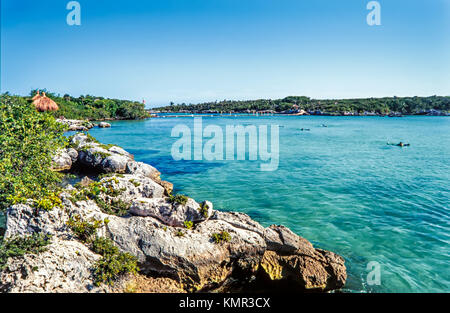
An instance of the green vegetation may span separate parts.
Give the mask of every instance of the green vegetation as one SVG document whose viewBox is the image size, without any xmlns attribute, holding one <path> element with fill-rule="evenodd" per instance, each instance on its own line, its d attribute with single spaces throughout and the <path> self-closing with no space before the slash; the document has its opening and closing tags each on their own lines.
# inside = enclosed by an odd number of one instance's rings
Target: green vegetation
<svg viewBox="0 0 450 313">
<path fill-rule="evenodd" d="M 450 97 L 435 96 L 427 97 L 395 97 L 333 100 L 319 100 L 301 96 L 292 96 L 282 99 L 275 100 L 265 99 L 242 101 L 236 101 L 226 100 L 219 102 L 210 102 L 198 104 L 188 104 L 172 105 L 159 108 L 157 110 L 173 112 L 190 112 L 194 113 L 215 112 L 240 112 L 270 110 L 281 112 L 296 109 L 294 108 L 302 109 L 306 111 L 320 111 L 324 113 L 329 113 L 342 114 L 345 112 L 355 112 L 359 113 L 368 112 L 373 112 L 381 114 L 387 114 L 391 112 L 399 112 L 405 114 L 414 114 L 431 109 L 445 111 L 450 111 Z"/>
<path fill-rule="evenodd" d="M 63 116 L 67 119 L 92 120 L 115 119 L 131 119 L 129 120 L 148 118 L 149 114 L 145 110 L 145 105 L 142 103 L 134 101 L 122 100 L 91 96 L 89 95 L 77 97 L 73 97 L 67 94 L 61 97 L 61 96 L 47 91 L 46 95 L 57 103 L 59 107 L 59 110 L 52 113 L 55 117 Z M 37 92 L 37 90 L 33 90 L 29 95 L 34 96 Z"/>
<path fill-rule="evenodd" d="M 98 178 L 100 180 L 104 178 L 110 178 L 116 175 L 115 173 L 103 173 L 99 175 Z"/>
<path fill-rule="evenodd" d="M 98 179 L 102 180 L 104 178 L 113 178 L 113 179 L 117 184 L 118 182 L 118 181 L 116 177 L 122 178 L 126 177 L 122 174 L 114 173 L 103 173 L 98 176 Z"/>
<path fill-rule="evenodd" d="M 54 193 L 51 193 L 46 196 L 42 197 L 41 199 L 37 200 L 37 205 L 38 209 L 43 209 L 41 210 L 49 211 L 58 206 L 61 207 L 62 203 L 61 199 Z"/>
<path fill-rule="evenodd" d="M 105 221 L 97 220 L 93 218 L 89 220 L 83 220 L 78 214 L 72 218 L 69 219 L 67 223 L 66 223 L 80 241 L 88 243 L 93 241 L 96 234 L 97 230 L 105 225 Z"/>
<path fill-rule="evenodd" d="M 137 258 L 127 253 L 122 253 L 114 244 L 112 240 L 100 237 L 97 236 L 97 229 L 109 223 L 108 219 L 103 220 L 103 221 L 92 218 L 88 221 L 83 220 L 78 214 L 77 216 L 70 218 L 67 224 L 75 234 L 79 240 L 89 245 L 90 249 L 94 252 L 101 255 L 101 259 L 97 261 L 93 269 L 94 279 L 95 285 L 99 286 L 103 283 L 111 284 L 121 275 L 127 273 L 136 274 L 139 270 L 137 263 Z"/>
<path fill-rule="evenodd" d="M 133 179 L 128 180 L 136 187 L 138 187 L 142 184 L 137 181 Z"/>
<path fill-rule="evenodd" d="M 231 240 L 231 236 L 228 232 L 224 231 L 223 231 L 219 233 L 213 233 L 211 236 L 212 240 L 216 243 L 219 244 L 224 242 L 228 242 Z"/>
<path fill-rule="evenodd" d="M 0 271 L 4 269 L 4 267 L 7 262 L 8 258 L 13 257 L 22 257 L 27 254 L 37 254 L 43 252 L 47 249 L 46 246 L 50 244 L 51 240 L 51 235 L 38 234 L 36 233 L 30 236 L 10 238 L 0 242 Z"/>
<path fill-rule="evenodd" d="M 1 214 L 0 217 L 0 241 L 2 240 L 4 235 L 6 231 L 5 227 L 4 226 L 4 222 L 1 220 L 2 218 Z"/>
<path fill-rule="evenodd" d="M 99 144 L 99 147 L 105 149 L 105 150 L 109 150 L 111 148 L 116 146 L 117 148 L 117 145 L 111 144 Z"/>
<path fill-rule="evenodd" d="M 199 211 L 201 215 L 205 218 L 208 218 L 208 214 L 209 206 L 205 203 L 207 202 L 203 202 L 200 206 Z"/>
<path fill-rule="evenodd" d="M 170 196 L 169 194 L 169 202 L 173 204 L 177 204 L 184 205 L 187 203 L 188 199 L 188 197 L 184 195 L 180 194 L 175 195 L 175 196 L 171 194 Z"/>
<path fill-rule="evenodd" d="M 137 265 L 137 258 L 128 253 L 121 253 L 119 250 L 110 239 L 97 237 L 92 244 L 92 250 L 96 253 L 101 255 L 103 258 L 96 262 L 93 272 L 94 272 L 94 281 L 95 285 L 99 286 L 103 283 L 111 285 L 119 276 L 127 273 L 136 274 L 140 271 Z"/>
<path fill-rule="evenodd" d="M 90 249 L 94 252 L 101 255 L 101 259 L 97 261 L 93 269 L 94 279 L 95 285 L 99 286 L 103 283 L 111 284 L 121 275 L 127 273 L 136 274 L 139 270 L 137 263 L 137 258 L 127 253 L 122 253 L 114 244 L 112 240 L 100 237 L 97 236 L 97 229 L 109 223 L 109 220 L 100 221 L 92 218 L 88 221 L 82 220 L 80 216 L 76 216 L 68 220 L 67 224 L 81 241 L 87 244 L 90 244 Z"/>
<path fill-rule="evenodd" d="M 192 221 L 184 221 L 184 227 L 189 230 L 193 228 L 194 224 Z"/>
<path fill-rule="evenodd" d="M 125 189 L 115 189 L 112 184 L 113 182 L 118 183 L 118 179 L 115 177 L 111 177 L 106 180 L 102 182 L 94 182 L 84 187 L 79 184 L 75 185 L 77 189 L 72 191 L 70 200 L 75 203 L 79 201 L 94 200 L 99 207 L 103 212 L 107 214 L 119 216 L 123 216 L 127 214 L 131 204 L 123 201 L 119 199 L 113 199 L 123 193 Z M 100 195 L 105 194 L 102 196 Z"/>
<path fill-rule="evenodd" d="M 50 197 L 58 188 L 58 184 L 61 180 L 61 175 L 51 170 L 51 160 L 56 151 L 65 145 L 64 126 L 56 122 L 53 116 L 49 113 L 38 113 L 33 106 L 22 98 L 6 95 L 0 95 L 0 210 L 4 210 L 9 206 L 16 203 L 22 203 L 29 199 L 39 200 L 43 197 Z M 53 200 L 41 201 L 40 206 L 45 209 L 51 208 L 55 202 L 52 196 Z"/>
<path fill-rule="evenodd" d="M 175 233 L 175 236 L 179 237 L 183 237 L 185 235 L 183 231 L 179 230 Z"/>
<path fill-rule="evenodd" d="M 111 156 L 111 154 L 106 152 L 98 151 L 96 151 L 93 153 L 94 157 L 107 158 L 105 157 Z"/>
<path fill-rule="evenodd" d="M 115 200 L 113 199 L 108 202 L 110 203 L 108 203 L 103 200 L 99 199 L 97 202 L 97 204 L 104 213 L 111 215 L 115 215 L 121 217 L 127 215 L 130 208 L 131 204 L 123 201 L 119 199 L 120 200 Z"/>
<path fill-rule="evenodd" d="M 97 201 L 98 197 L 102 192 L 106 194 L 107 190 L 108 189 L 99 182 L 94 182 L 87 185 L 89 186 L 84 187 L 79 184 L 79 183 L 75 185 L 75 188 L 79 188 L 77 190 L 73 190 L 71 195 L 72 195 L 71 201 L 74 202 L 88 200 L 92 200 Z"/>
</svg>

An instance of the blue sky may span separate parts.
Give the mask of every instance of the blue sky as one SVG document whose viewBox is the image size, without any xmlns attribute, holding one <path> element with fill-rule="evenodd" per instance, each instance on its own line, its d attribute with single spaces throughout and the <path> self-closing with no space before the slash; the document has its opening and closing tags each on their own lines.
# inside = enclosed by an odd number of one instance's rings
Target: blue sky
<svg viewBox="0 0 450 313">
<path fill-rule="evenodd" d="M 193 103 L 212 100 L 235 99 L 279 98 L 291 95 L 303 95 L 315 98 L 336 98 L 423 95 L 450 95 L 450 0 L 381 0 L 381 26 L 368 26 L 366 22 L 368 0 L 119 0 L 81 0 L 81 26 L 67 26 L 66 21 L 66 0 L 1 0 L 1 91 L 24 95 L 34 88 L 44 88 L 57 93 L 74 95 L 87 94 L 137 100 L 145 99 L 152 106 L 180 102 Z"/>
</svg>

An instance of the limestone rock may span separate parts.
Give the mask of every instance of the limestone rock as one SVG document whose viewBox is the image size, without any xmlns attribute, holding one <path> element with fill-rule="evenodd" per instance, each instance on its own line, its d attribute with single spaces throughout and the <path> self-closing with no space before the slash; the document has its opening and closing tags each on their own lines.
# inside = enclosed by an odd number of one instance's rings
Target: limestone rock
<svg viewBox="0 0 450 313">
<path fill-rule="evenodd" d="M 130 160 L 127 164 L 126 174 L 140 175 L 148 177 L 154 179 L 159 179 L 161 173 L 152 166 L 141 162 L 137 162 L 133 160 Z"/>
<path fill-rule="evenodd" d="M 274 251 L 286 254 L 298 252 L 297 251 L 301 248 L 307 247 L 313 250 L 313 246 L 305 239 L 297 235 L 290 230 L 286 227 L 279 225 L 280 226 L 273 225 L 266 229 L 265 237 L 268 249 Z"/>
<path fill-rule="evenodd" d="M 86 187 L 95 182 L 87 176 L 84 176 L 79 183 L 81 186 Z"/>
<path fill-rule="evenodd" d="M 166 226 L 153 218 L 132 217 L 127 219 L 111 217 L 107 228 L 111 237 L 121 249 L 137 256 L 140 262 L 140 266 L 144 273 L 156 273 L 178 279 L 191 288 L 197 290 L 222 283 L 230 276 L 234 269 L 239 268 L 256 271 L 258 262 L 265 250 L 265 242 L 261 237 L 254 233 L 233 227 L 225 222 L 208 220 L 201 223 L 193 230 L 178 230 Z M 231 242 L 223 244 L 217 244 L 212 241 L 211 234 L 226 231 L 231 234 Z M 180 231 L 183 235 L 178 235 Z"/>
<path fill-rule="evenodd" d="M 69 131 L 88 131 L 89 129 L 87 127 L 80 125 L 69 125 L 68 128 Z"/>
<path fill-rule="evenodd" d="M 128 160 L 129 160 L 128 157 L 122 155 L 116 154 L 108 156 L 102 160 L 101 164 L 101 168 L 103 172 L 110 173 L 125 173 Z"/>
<path fill-rule="evenodd" d="M 21 258 L 9 258 L 4 270 L 0 272 L 0 292 L 25 293 L 67 293 L 98 292 L 103 289 L 94 287 L 91 269 L 95 262 L 101 257 L 91 251 L 84 245 L 77 241 L 62 240 L 58 238 L 53 238 L 52 243 L 48 246 L 46 251 L 38 255 L 28 254 Z"/>
<path fill-rule="evenodd" d="M 89 140 L 87 135 L 83 133 L 76 133 L 71 139 L 70 143 L 80 146 L 82 146 L 88 143 Z"/>
<path fill-rule="evenodd" d="M 186 293 L 181 283 L 173 279 L 166 277 L 148 277 L 144 275 L 136 274 L 138 275 L 127 275 L 118 281 L 112 288 L 112 292 L 121 293 Z"/>
<path fill-rule="evenodd" d="M 67 126 L 69 131 L 86 131 L 94 127 L 94 126 L 91 122 L 84 120 L 79 120 L 61 119 L 57 119 L 56 121 Z"/>
<path fill-rule="evenodd" d="M 112 153 L 117 154 L 128 157 L 128 158 L 132 159 L 134 158 L 133 155 L 128 152 L 122 148 L 117 146 L 113 146 L 109 148 L 108 151 Z"/>
<path fill-rule="evenodd" d="M 71 169 L 72 168 L 72 164 L 73 162 L 70 154 L 64 149 L 60 149 L 57 153 L 52 159 L 52 169 L 56 171 L 67 171 Z"/>
<path fill-rule="evenodd" d="M 61 209 L 54 209 L 50 211 L 38 211 L 30 205 L 22 204 L 17 204 L 8 208 L 6 212 L 6 229 L 5 236 L 6 238 L 20 236 L 30 235 L 34 233 L 42 233 L 49 234 L 53 236 L 64 236 L 67 230 L 65 224 L 69 218 L 66 212 Z"/>
<path fill-rule="evenodd" d="M 167 181 L 159 180 L 160 181 L 156 180 L 154 181 L 156 181 L 165 189 L 166 195 L 170 195 L 173 191 L 173 184 Z"/>
<path fill-rule="evenodd" d="M 72 161 L 72 163 L 75 163 L 77 161 L 78 157 L 78 151 L 72 148 L 70 148 L 66 150 L 68 155 L 69 155 Z"/>
<path fill-rule="evenodd" d="M 111 124 L 104 122 L 100 122 L 98 125 L 99 128 L 110 128 L 111 126 Z"/>
<path fill-rule="evenodd" d="M 261 261 L 261 267 L 264 273 L 273 281 L 290 281 L 291 287 L 293 291 L 298 290 L 316 290 L 325 291 L 342 288 L 346 279 L 345 267 L 343 261 L 336 259 L 336 263 L 326 261 L 322 258 L 317 259 L 313 257 L 307 256 L 300 254 L 284 255 L 280 255 L 273 251 L 267 250 L 264 255 Z"/>
<path fill-rule="evenodd" d="M 162 198 L 164 195 L 164 188 L 158 184 L 148 177 L 124 174 L 119 176 L 118 175 L 111 177 L 106 177 L 100 180 L 103 185 L 107 187 L 111 186 L 115 190 L 120 191 L 120 195 L 116 197 L 126 202 L 131 202 L 137 198 Z"/>
<path fill-rule="evenodd" d="M 167 198 L 162 198 L 150 199 L 143 198 L 139 199 L 136 199 L 132 204 L 130 208 L 130 213 L 137 216 L 147 217 L 150 216 L 155 218 L 167 225 L 177 227 L 183 227 L 185 221 L 199 222 L 208 219 L 200 212 L 200 205 L 193 200 L 189 198 L 185 205 L 169 203 Z M 212 204 L 211 207 L 207 212 L 210 217 L 212 213 Z"/>
</svg>

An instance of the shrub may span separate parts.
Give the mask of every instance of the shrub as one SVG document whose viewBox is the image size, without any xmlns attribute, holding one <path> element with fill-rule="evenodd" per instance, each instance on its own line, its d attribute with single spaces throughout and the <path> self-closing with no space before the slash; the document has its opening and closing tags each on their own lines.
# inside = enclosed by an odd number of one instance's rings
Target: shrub
<svg viewBox="0 0 450 313">
<path fill-rule="evenodd" d="M 100 147 L 106 150 L 108 150 L 113 147 L 117 146 L 118 145 L 110 144 L 101 144 L 100 142 L 99 147 Z"/>
<path fill-rule="evenodd" d="M 97 237 L 92 244 L 92 250 L 96 253 L 102 255 L 102 259 L 96 262 L 93 270 L 94 274 L 94 281 L 95 285 L 99 286 L 103 283 L 106 283 L 110 285 L 121 275 L 128 273 L 137 274 L 139 270 L 137 263 L 137 258 L 127 253 L 120 252 L 119 250 L 110 239 Z"/>
<path fill-rule="evenodd" d="M 1 94 L 0 99 L 0 210 L 4 210 L 15 202 L 23 202 L 28 198 L 37 200 L 53 191 L 61 180 L 61 174 L 51 171 L 52 157 L 58 149 L 63 147 L 66 140 L 64 134 L 65 127 L 56 121 L 50 113 L 38 113 L 34 107 L 23 98 Z"/>
<path fill-rule="evenodd" d="M 81 186 L 77 184 L 76 187 L 81 189 L 72 191 L 72 196 L 70 200 L 73 202 L 88 200 L 92 200 L 96 202 L 100 209 L 105 213 L 118 216 L 123 216 L 127 214 L 131 204 L 123 201 L 119 199 L 115 199 L 112 197 L 116 197 L 123 193 L 126 189 L 125 188 L 119 189 L 115 189 L 112 184 L 105 186 L 100 182 L 94 182 L 85 187 L 81 187 Z M 112 177 L 103 182 L 107 184 L 113 182 L 119 183 L 116 177 Z M 104 194 L 101 198 L 100 195 L 103 193 Z"/>
<path fill-rule="evenodd" d="M 133 179 L 130 179 L 130 182 L 136 187 L 138 187 L 142 184 L 137 181 Z"/>
<path fill-rule="evenodd" d="M 93 153 L 94 157 L 106 158 L 110 156 L 111 156 L 111 154 L 106 152 L 98 151 L 96 151 Z"/>
<path fill-rule="evenodd" d="M 188 199 L 188 197 L 184 195 L 180 194 L 176 194 L 178 195 L 169 195 L 169 202 L 173 204 L 178 204 L 185 205 L 187 203 Z"/>
<path fill-rule="evenodd" d="M 30 236 L 18 237 L 7 239 L 0 243 L 0 271 L 4 269 L 5 264 L 6 264 L 9 257 L 22 257 L 27 254 L 37 254 L 46 251 L 46 246 L 50 244 L 51 240 L 51 235 L 39 234 L 36 233 Z"/>
<path fill-rule="evenodd" d="M 114 173 L 103 173 L 99 175 L 98 178 L 100 180 L 104 178 L 109 178 L 114 176 L 116 174 Z"/>
<path fill-rule="evenodd" d="M 103 237 L 97 237 L 92 243 L 92 251 L 103 256 L 116 254 L 119 253 L 119 249 L 115 246 L 111 240 Z"/>
<path fill-rule="evenodd" d="M 231 237 L 229 233 L 225 231 L 223 231 L 219 233 L 213 233 L 211 236 L 212 240 L 216 243 L 219 244 L 225 242 L 229 242 L 231 239 Z"/>
<path fill-rule="evenodd" d="M 94 200 L 94 202 L 103 191 L 103 193 L 107 192 L 107 190 L 105 186 L 104 186 L 99 182 L 94 182 L 85 187 L 82 187 L 79 183 L 75 185 L 75 187 L 80 189 L 72 191 L 72 196 L 71 200 L 74 202 L 86 200 Z"/>
<path fill-rule="evenodd" d="M 62 204 L 62 202 L 60 198 L 54 193 L 50 193 L 49 195 L 45 196 L 37 201 L 37 205 L 38 209 L 43 209 L 41 210 L 49 211 L 58 206 L 60 207 Z"/>
<path fill-rule="evenodd" d="M 104 225 L 103 221 L 92 218 L 88 221 L 83 220 L 78 214 L 68 220 L 67 224 L 77 237 L 80 240 L 84 242 L 91 242 L 96 234 L 98 228 L 100 228 Z"/>
<path fill-rule="evenodd" d="M 193 228 L 194 223 L 191 221 L 184 221 L 184 227 L 189 230 Z"/>
<path fill-rule="evenodd" d="M 209 206 L 204 202 L 203 202 L 200 207 L 199 210 L 200 214 L 205 218 L 208 218 L 208 214 Z"/>
<path fill-rule="evenodd" d="M 175 234 L 175 236 L 179 237 L 183 237 L 184 236 L 184 232 L 180 230 L 178 230 Z"/>
<path fill-rule="evenodd" d="M 104 213 L 121 217 L 126 215 L 128 212 L 131 205 L 131 204 L 121 200 L 115 200 L 113 199 L 109 201 L 109 203 L 99 198 L 96 202 L 97 204 Z"/>
</svg>

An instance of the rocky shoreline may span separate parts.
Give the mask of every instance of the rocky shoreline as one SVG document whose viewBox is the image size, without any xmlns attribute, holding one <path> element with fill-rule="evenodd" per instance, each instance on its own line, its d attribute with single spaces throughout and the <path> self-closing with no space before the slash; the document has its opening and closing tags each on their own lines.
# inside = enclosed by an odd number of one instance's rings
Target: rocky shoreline
<svg viewBox="0 0 450 313">
<path fill-rule="evenodd" d="M 296 292 L 312 291 L 322 292 L 339 289 L 344 286 L 347 276 L 343 258 L 332 252 L 314 248 L 311 243 L 283 226 L 275 225 L 265 228 L 243 213 L 217 211 L 209 201 L 198 202 L 185 196 L 172 195 L 173 184 L 161 180 L 159 171 L 150 165 L 135 161 L 132 155 L 120 147 L 101 144 L 88 135 L 80 133 L 70 137 L 70 145 L 54 157 L 54 170 L 81 175 L 99 175 L 95 182 L 85 177 L 78 185 L 67 184 L 59 196 L 61 203 L 50 210 L 40 210 L 32 202 L 10 206 L 6 213 L 6 226 L 5 239 L 37 233 L 52 235 L 51 243 L 45 252 L 18 258 L 9 258 L 0 276 L 0 292 L 206 292 L 241 292 L 285 291 Z M 68 221 L 75 217 L 88 221 L 103 221 L 97 231 L 97 236 L 109 238 L 120 250 L 136 257 L 140 271 L 137 275 L 124 275 L 113 285 L 96 285 L 92 273 L 92 267 L 101 258 L 77 238 L 68 226 Z M 95 197 L 85 198 L 79 197 L 83 189 L 95 188 Z"/>
<path fill-rule="evenodd" d="M 100 128 L 108 128 L 112 125 L 108 123 L 103 121 L 97 124 L 95 124 L 87 120 L 76 120 L 61 118 L 60 118 L 56 120 L 57 122 L 67 126 L 68 131 L 87 131 L 97 126 Z"/>
</svg>

